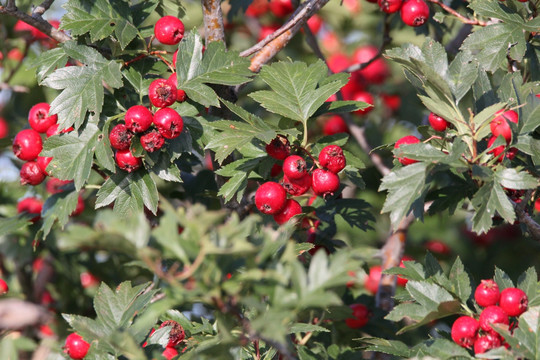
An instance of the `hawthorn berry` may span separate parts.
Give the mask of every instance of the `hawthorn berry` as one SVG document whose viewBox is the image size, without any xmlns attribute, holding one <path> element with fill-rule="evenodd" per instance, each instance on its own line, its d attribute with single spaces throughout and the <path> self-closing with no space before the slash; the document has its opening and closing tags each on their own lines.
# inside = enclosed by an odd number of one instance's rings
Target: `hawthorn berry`
<svg viewBox="0 0 540 360">
<path fill-rule="evenodd" d="M 353 96 L 352 100 L 355 101 L 359 101 L 364 102 L 372 106 L 370 106 L 363 109 L 354 111 L 354 113 L 361 115 L 365 115 L 371 112 L 374 108 L 374 99 L 372 95 L 369 92 L 365 91 L 359 91 Z"/>
<path fill-rule="evenodd" d="M 313 14 L 306 22 L 310 30 L 313 34 L 317 34 L 321 28 L 323 23 L 323 19 L 319 16 L 317 14 Z"/>
<path fill-rule="evenodd" d="M 345 121 L 342 117 L 338 115 L 334 115 L 326 120 L 323 125 L 322 131 L 324 135 L 328 136 L 340 133 L 349 133 L 349 129 L 348 126 Z"/>
<path fill-rule="evenodd" d="M 153 121 L 155 125 L 159 132 L 164 138 L 171 139 L 178 137 L 181 133 L 183 128 L 183 119 L 174 109 L 170 108 L 162 108 L 157 111 L 154 115 Z"/>
<path fill-rule="evenodd" d="M 490 278 L 486 280 L 481 280 L 481 283 L 477 287 L 474 294 L 474 297 L 479 306 L 484 307 L 492 306 L 497 304 L 500 297 L 500 293 L 499 288 L 496 282 Z"/>
<path fill-rule="evenodd" d="M 479 322 L 475 319 L 469 316 L 462 316 L 457 319 L 454 322 L 451 329 L 451 336 L 454 342 L 459 345 L 463 347 L 471 349 L 473 346 L 477 338 L 479 327 Z"/>
<path fill-rule="evenodd" d="M 79 334 L 75 333 L 71 333 L 71 334 L 67 336 L 64 347 L 65 351 L 71 359 L 78 360 L 84 359 L 91 345 L 83 339 Z"/>
<path fill-rule="evenodd" d="M 295 179 L 290 179 L 285 175 L 284 175 L 281 183 L 286 192 L 294 196 L 299 196 L 307 192 L 311 188 L 312 184 L 312 176 L 307 172 L 306 175 L 299 179 L 293 180 Z"/>
<path fill-rule="evenodd" d="M 363 304 L 351 304 L 350 307 L 353 314 L 353 318 L 346 318 L 345 321 L 346 325 L 350 328 L 355 329 L 361 328 L 367 324 L 369 320 L 369 310 L 367 306 Z"/>
<path fill-rule="evenodd" d="M 290 145 L 288 139 L 282 136 L 278 136 L 273 139 L 270 143 L 266 145 L 265 149 L 268 155 L 273 158 L 279 160 L 284 160 L 290 153 Z"/>
<path fill-rule="evenodd" d="M 162 356 L 168 360 L 171 360 L 178 355 L 178 351 L 177 349 L 173 347 L 167 346 L 163 352 L 162 351 Z"/>
<path fill-rule="evenodd" d="M 273 165 L 270 172 L 270 176 L 272 177 L 276 177 L 282 173 L 282 166 L 278 164 L 273 164 Z"/>
<path fill-rule="evenodd" d="M 144 150 L 148 152 L 153 152 L 158 150 L 161 149 L 165 142 L 165 140 L 163 136 L 157 130 L 153 130 L 149 132 L 140 137 L 140 142 Z"/>
<path fill-rule="evenodd" d="M 510 316 L 518 316 L 527 310 L 528 306 L 528 298 L 525 292 L 518 288 L 507 288 L 501 291 L 499 302 L 500 307 Z"/>
<path fill-rule="evenodd" d="M 382 99 L 384 104 L 391 112 L 395 112 L 400 108 L 401 104 L 401 98 L 399 95 L 393 94 L 388 94 L 382 93 L 381 96 Z"/>
<path fill-rule="evenodd" d="M 85 204 L 83 198 L 79 195 L 77 200 L 77 204 L 75 209 L 74 209 L 70 215 L 70 216 L 74 217 L 79 216 L 83 212 L 85 208 Z"/>
<path fill-rule="evenodd" d="M 85 288 L 90 288 L 95 287 L 99 285 L 99 280 L 96 276 L 89 272 L 85 271 L 80 274 L 80 282 L 82 287 Z"/>
<path fill-rule="evenodd" d="M 428 119 L 429 123 L 431 126 L 435 131 L 443 132 L 444 131 L 448 128 L 449 124 L 445 119 L 431 112 L 429 115 Z"/>
<path fill-rule="evenodd" d="M 384 58 L 379 56 L 379 49 L 375 46 L 371 45 L 367 45 L 359 48 L 355 51 L 352 58 L 355 64 L 361 64 L 370 61 L 377 56 L 369 65 L 358 71 L 362 79 L 369 84 L 382 84 L 390 74 L 390 70 Z M 388 6 L 388 9 L 394 9 L 397 5 L 397 9 L 391 12 L 398 11 L 401 4 L 402 0 L 379 0 L 379 6 L 384 3 L 384 6 Z"/>
<path fill-rule="evenodd" d="M 268 36 L 272 34 L 281 27 L 279 24 L 271 24 L 269 25 L 261 25 L 259 31 L 257 38 L 257 42 L 259 42 L 266 38 Z"/>
<path fill-rule="evenodd" d="M 35 214 L 38 215 L 31 219 L 32 223 L 39 220 L 43 205 L 43 203 L 40 199 L 33 197 L 27 197 L 18 202 L 17 207 L 17 213 L 21 213 L 25 212 L 31 214 Z"/>
<path fill-rule="evenodd" d="M 271 0 L 269 4 L 269 8 L 272 13 L 277 17 L 284 17 L 293 12 L 294 8 L 291 0 Z"/>
<path fill-rule="evenodd" d="M 45 178 L 47 174 L 43 173 L 36 161 L 28 161 L 22 165 L 20 172 L 20 181 L 21 185 L 34 185 L 32 186 L 39 185 Z"/>
<path fill-rule="evenodd" d="M 382 274 L 382 268 L 379 264 L 374 266 L 370 267 L 369 272 L 365 279 L 364 283 L 364 287 L 365 287 L 367 291 L 374 295 L 378 292 L 378 289 L 380 281 Z"/>
<path fill-rule="evenodd" d="M 66 185 L 71 183 L 73 181 L 65 180 L 61 180 L 57 178 L 52 178 L 47 181 L 46 185 L 46 189 L 48 193 L 53 194 L 59 193 L 65 191 L 65 187 Z"/>
<path fill-rule="evenodd" d="M 428 240 L 424 245 L 424 247 L 428 250 L 433 253 L 444 255 L 449 255 L 452 251 L 450 247 L 446 244 L 440 240 Z"/>
<path fill-rule="evenodd" d="M 386 13 L 394 13 L 400 10 L 403 0 L 378 0 L 378 5 L 381 10 Z"/>
<path fill-rule="evenodd" d="M 0 139 L 7 137 L 9 133 L 9 128 L 6 120 L 2 117 L 0 117 Z"/>
<path fill-rule="evenodd" d="M 284 188 L 279 184 L 275 182 L 266 182 L 261 185 L 256 191 L 255 196 L 255 203 L 258 210 L 265 214 L 270 214 L 272 215 L 277 213 L 284 207 L 286 200 L 286 192 Z"/>
<path fill-rule="evenodd" d="M 334 173 L 330 171 L 322 169 L 314 169 L 312 176 L 312 188 L 315 194 L 323 196 L 328 195 L 332 195 L 339 189 L 340 181 L 338 176 Z"/>
<path fill-rule="evenodd" d="M 498 347 L 502 345 L 501 339 L 498 334 L 494 334 L 488 333 L 489 334 L 479 336 L 474 343 L 474 353 L 479 354 L 487 352 L 487 351 Z"/>
<path fill-rule="evenodd" d="M 404 287 L 407 283 L 408 281 L 409 280 L 399 275 L 397 277 L 397 284 L 398 286 L 402 286 Z M 404 261 L 412 261 L 415 259 L 407 255 L 404 255 L 401 260 L 399 266 L 401 268 L 405 268 Z"/>
<path fill-rule="evenodd" d="M 346 164 L 346 159 L 344 155 L 343 151 L 341 147 L 337 145 L 328 145 L 322 149 L 318 156 L 319 164 L 323 167 L 336 174 L 345 168 Z"/>
<path fill-rule="evenodd" d="M 294 216 L 302 213 L 302 209 L 300 204 L 296 200 L 292 199 L 287 199 L 282 209 L 277 213 L 273 215 L 273 217 L 277 224 L 281 225 L 285 223 L 290 220 Z"/>
<path fill-rule="evenodd" d="M 269 11 L 269 4 L 267 0 L 254 0 L 248 7 L 246 10 L 245 14 L 246 16 L 255 17 L 259 17 L 263 15 Z"/>
<path fill-rule="evenodd" d="M 160 108 L 164 108 L 171 105 L 176 101 L 177 95 L 177 90 L 176 86 L 172 86 L 170 82 L 165 79 L 156 79 L 150 84 L 148 94 L 151 103 L 156 107 Z"/>
<path fill-rule="evenodd" d="M 406 25 L 415 27 L 423 25 L 428 19 L 430 11 L 429 12 L 429 7 L 424 0 L 407 0 L 401 5 L 400 15 L 402 20 Z"/>
<path fill-rule="evenodd" d="M 133 134 L 124 124 L 116 124 L 111 130 L 109 134 L 109 141 L 112 147 L 117 150 L 125 150 L 130 148 Z"/>
<path fill-rule="evenodd" d="M 166 327 L 167 326 L 171 326 L 171 329 L 169 333 L 169 340 L 167 344 L 167 347 L 175 347 L 181 343 L 185 338 L 185 332 L 182 326 L 177 322 L 173 320 L 168 320 L 163 322 L 160 326 L 160 328 Z"/>
<path fill-rule="evenodd" d="M 495 147 L 490 150 L 487 151 L 488 154 L 492 154 L 496 158 L 498 162 L 502 162 L 505 156 L 505 151 L 506 147 L 504 145 L 500 145 Z M 488 145 L 488 149 L 492 147 L 495 142 L 497 138 L 496 136 L 491 136 L 488 140 L 487 147 Z"/>
<path fill-rule="evenodd" d="M 142 161 L 140 157 L 135 157 L 132 152 L 128 149 L 124 150 L 118 150 L 115 155 L 115 159 L 116 163 L 121 169 L 126 171 L 130 173 L 131 172 L 135 171 L 142 165 Z"/>
<path fill-rule="evenodd" d="M 7 283 L 1 277 L 0 279 L 0 295 L 4 295 L 5 294 L 9 291 L 9 287 Z"/>
<path fill-rule="evenodd" d="M 52 157 L 38 156 L 36 161 L 38 165 L 41 170 L 45 175 L 49 176 L 49 174 L 46 170 L 47 167 L 52 160 L 54 158 Z"/>
<path fill-rule="evenodd" d="M 282 168 L 285 176 L 292 180 L 297 180 L 307 175 L 307 165 L 305 159 L 300 156 L 296 155 L 289 155 L 284 161 Z"/>
<path fill-rule="evenodd" d="M 351 61 L 347 55 L 343 53 L 339 52 L 337 52 L 332 55 L 328 57 L 327 62 L 329 68 L 333 73 L 337 73 L 341 72 L 346 69 L 351 65 Z"/>
<path fill-rule="evenodd" d="M 57 123 L 58 118 L 56 114 L 49 116 L 50 104 L 43 102 L 35 105 L 30 109 L 28 117 L 28 121 L 32 129 L 40 133 L 45 133 L 53 125 Z"/>
<path fill-rule="evenodd" d="M 154 34 L 157 40 L 161 43 L 167 45 L 175 45 L 179 43 L 182 39 L 184 34 L 184 25 L 181 20 L 174 16 L 164 16 L 157 21 L 154 27 Z"/>
<path fill-rule="evenodd" d="M 397 149 L 402 145 L 404 144 L 406 145 L 411 144 L 420 143 L 420 141 L 417 137 L 410 135 L 401 138 L 397 141 L 396 142 L 394 148 Z M 397 158 L 400 163 L 405 166 L 408 165 L 418 162 L 417 160 L 412 159 L 404 157 L 400 157 L 398 156 Z"/>
<path fill-rule="evenodd" d="M 488 333 L 496 334 L 496 332 L 491 326 L 491 324 L 500 324 L 509 325 L 509 316 L 501 307 L 494 305 L 485 308 L 481 313 L 479 319 L 479 324 L 481 329 Z"/>
<path fill-rule="evenodd" d="M 344 100 L 353 100 L 355 94 L 365 90 L 365 86 L 364 86 L 367 81 L 361 74 L 361 70 L 351 73 L 347 83 L 341 88 L 341 92 Z M 337 97 L 336 98 L 331 101 L 336 101 Z M 334 93 L 333 96 L 336 96 Z"/>
<path fill-rule="evenodd" d="M 153 120 L 153 116 L 151 112 L 147 107 L 140 105 L 136 105 L 129 108 L 126 113 L 124 119 L 126 128 L 130 131 L 134 133 L 140 133 L 146 131 L 152 124 Z"/>
<path fill-rule="evenodd" d="M 178 88 L 177 87 L 178 82 L 177 81 L 177 73 L 172 73 L 167 80 L 173 87 L 177 88 L 177 96 L 176 101 L 178 102 L 182 102 L 186 100 L 187 96 L 185 91 Z"/>
<path fill-rule="evenodd" d="M 35 160 L 41 151 L 43 146 L 42 141 L 40 134 L 36 131 L 32 129 L 24 129 L 19 132 L 15 137 L 13 143 L 13 152 L 19 159 L 28 161 Z"/>
<path fill-rule="evenodd" d="M 490 123 L 490 128 L 493 136 L 498 137 L 499 135 L 503 136 L 508 144 L 512 138 L 512 131 L 508 122 L 518 123 L 519 117 L 515 111 L 511 110 L 505 111 L 502 109 L 495 113 L 497 115 Z"/>
</svg>

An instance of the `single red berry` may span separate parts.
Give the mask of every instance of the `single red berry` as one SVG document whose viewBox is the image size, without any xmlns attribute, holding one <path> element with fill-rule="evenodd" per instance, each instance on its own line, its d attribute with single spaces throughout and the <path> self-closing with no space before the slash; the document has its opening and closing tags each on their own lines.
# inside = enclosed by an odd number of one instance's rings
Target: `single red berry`
<svg viewBox="0 0 540 360">
<path fill-rule="evenodd" d="M 367 84 L 367 80 L 362 75 L 360 71 L 356 71 L 351 73 L 349 77 L 348 82 L 341 88 L 341 92 L 344 100 L 353 100 L 355 95 L 359 92 L 364 91 Z M 335 100 L 333 101 L 337 100 L 337 96 Z"/>
<path fill-rule="evenodd" d="M 177 322 L 173 320 L 168 320 L 163 322 L 160 326 L 160 328 L 166 327 L 167 326 L 171 326 L 171 329 L 169 333 L 169 340 L 167 344 L 167 347 L 175 347 L 181 343 L 185 338 L 185 332 L 182 326 Z"/>
<path fill-rule="evenodd" d="M 269 11 L 269 2 L 266 0 L 254 0 L 248 7 L 246 10 L 245 14 L 246 16 L 255 17 L 259 17 L 263 15 Z"/>
<path fill-rule="evenodd" d="M 505 156 L 504 154 L 505 152 L 505 148 L 507 148 L 503 145 L 501 145 L 495 147 L 488 151 L 489 154 L 493 154 L 493 155 L 497 160 L 498 162 L 502 162 Z M 488 149 L 492 147 L 495 142 L 497 138 L 496 136 L 491 136 L 488 140 Z"/>
<path fill-rule="evenodd" d="M 382 99 L 384 104 L 390 111 L 395 112 L 400 108 L 401 104 L 401 98 L 399 95 L 382 93 L 381 96 Z"/>
<path fill-rule="evenodd" d="M 178 48 L 173 54 L 173 60 L 172 58 L 173 67 L 176 68 L 176 65 L 178 53 Z"/>
<path fill-rule="evenodd" d="M 22 165 L 20 172 L 20 181 L 21 185 L 34 185 L 32 186 L 39 185 L 45 178 L 47 174 L 43 173 L 36 161 L 28 161 Z"/>
<path fill-rule="evenodd" d="M 484 307 L 492 306 L 497 304 L 500 297 L 500 293 L 499 288 L 496 282 L 490 278 L 486 280 L 481 280 L 481 283 L 477 287 L 474 294 L 474 297 L 479 306 Z"/>
<path fill-rule="evenodd" d="M 295 179 L 290 179 L 285 175 L 284 175 L 281 183 L 286 192 L 294 196 L 299 196 L 307 192 L 311 188 L 312 184 L 312 176 L 308 173 L 300 179 L 293 180 Z"/>
<path fill-rule="evenodd" d="M 336 174 L 345 168 L 346 164 L 346 159 L 344 155 L 343 151 L 341 147 L 337 145 L 328 145 L 322 149 L 318 156 L 319 164 L 330 171 Z"/>
<path fill-rule="evenodd" d="M 500 307 L 510 316 L 518 316 L 527 310 L 528 306 L 528 298 L 525 292 L 518 288 L 507 288 L 502 291 L 500 296 L 499 303 Z"/>
<path fill-rule="evenodd" d="M 495 334 L 496 332 L 491 326 L 491 324 L 500 324 L 509 325 L 509 316 L 502 308 L 498 306 L 493 305 L 485 308 L 481 313 L 479 319 L 480 328 L 486 332 Z"/>
<path fill-rule="evenodd" d="M 316 13 L 307 20 L 307 24 L 309 28 L 313 34 L 317 34 L 321 28 L 323 24 L 323 19 L 319 16 Z"/>
<path fill-rule="evenodd" d="M 445 119 L 431 112 L 429 115 L 428 119 L 429 123 L 431 126 L 435 131 L 443 132 L 444 131 L 448 128 L 449 124 Z"/>
<path fill-rule="evenodd" d="M 535 200 L 534 207 L 534 208 L 536 212 L 540 212 L 540 198 L 538 198 Z"/>
<path fill-rule="evenodd" d="M 67 128 L 60 131 L 59 130 L 59 124 L 57 123 L 49 127 L 46 132 L 46 136 L 47 138 L 51 136 L 58 135 L 66 133 L 68 133 L 74 130 L 74 128 L 72 127 Z"/>
<path fill-rule="evenodd" d="M 410 135 L 403 137 L 396 141 L 394 148 L 396 149 L 400 147 L 400 146 L 404 144 L 406 145 L 411 144 L 420 143 L 420 141 L 417 137 Z M 412 159 L 404 157 L 399 157 L 398 155 L 398 161 L 403 165 L 409 165 L 418 162 L 417 160 Z"/>
<path fill-rule="evenodd" d="M 172 16 L 164 16 L 157 21 L 154 28 L 154 34 L 157 40 L 161 43 L 167 45 L 175 45 L 179 43 L 182 39 L 184 34 L 184 25 L 182 21 L 176 17 Z"/>
<path fill-rule="evenodd" d="M 361 115 L 365 115 L 371 112 L 374 108 L 374 99 L 372 95 L 368 92 L 364 91 L 359 91 L 354 95 L 352 99 L 354 101 L 358 101 L 363 102 L 372 105 L 364 109 L 354 111 L 354 113 Z"/>
<path fill-rule="evenodd" d="M 288 139 L 282 136 L 277 136 L 279 137 L 274 138 L 270 143 L 266 145 L 265 149 L 268 155 L 275 159 L 280 160 L 284 160 L 290 153 L 290 145 Z"/>
<path fill-rule="evenodd" d="M 85 271 L 80 274 L 80 281 L 83 288 L 88 288 L 95 287 L 100 284 L 99 283 L 99 279 L 97 277 L 90 273 Z"/>
<path fill-rule="evenodd" d="M 326 120 L 323 125 L 322 131 L 324 135 L 328 136 L 340 133 L 349 133 L 349 129 L 348 126 L 345 121 L 342 117 L 338 115 L 334 115 Z"/>
<path fill-rule="evenodd" d="M 2 295 L 6 294 L 9 290 L 8 284 L 1 278 L 0 279 L 0 295 Z"/>
<path fill-rule="evenodd" d="M 129 108 L 126 113 L 124 119 L 127 129 L 135 133 L 140 133 L 145 131 L 152 125 L 153 119 L 152 113 L 149 109 L 144 106 L 140 105 L 136 105 Z"/>
<path fill-rule="evenodd" d="M 84 359 L 91 345 L 83 339 L 79 334 L 75 333 L 71 333 L 71 334 L 67 336 L 64 347 L 66 352 L 71 359 L 78 360 Z"/>
<path fill-rule="evenodd" d="M 429 17 L 429 7 L 424 0 L 406 0 L 402 5 L 400 12 L 401 19 L 406 25 L 415 27 L 423 25 L 427 21 Z"/>
<path fill-rule="evenodd" d="M 29 110 L 28 120 L 31 127 L 33 129 L 40 133 L 45 133 L 52 125 L 56 124 L 57 120 L 57 114 L 49 116 L 50 104 L 42 102 L 35 105 Z"/>
<path fill-rule="evenodd" d="M 259 186 L 255 194 L 255 202 L 257 209 L 263 213 L 268 214 L 275 214 L 279 212 L 284 206 L 286 201 L 286 192 L 284 188 L 279 184 L 275 182 L 267 182 Z"/>
<path fill-rule="evenodd" d="M 109 134 L 109 140 L 111 145 L 114 149 L 121 150 L 125 150 L 130 148 L 133 134 L 124 124 L 116 124 L 111 130 Z"/>
<path fill-rule="evenodd" d="M 378 5 L 381 10 L 386 13 L 394 13 L 400 10 L 403 0 L 378 0 Z"/>
<path fill-rule="evenodd" d="M 9 133 L 9 127 L 6 120 L 2 117 L 0 117 L 0 139 L 7 137 Z"/>
<path fill-rule="evenodd" d="M 49 176 L 49 174 L 46 170 L 47 167 L 51 161 L 52 161 L 53 157 L 50 157 L 38 156 L 36 161 L 38 165 L 41 170 L 45 175 Z"/>
<path fill-rule="evenodd" d="M 450 247 L 446 244 L 440 240 L 428 240 L 424 245 L 424 247 L 428 250 L 433 253 L 444 255 L 450 255 L 452 251 Z"/>
<path fill-rule="evenodd" d="M 85 208 L 85 204 L 83 199 L 79 194 L 76 207 L 70 215 L 70 216 L 74 217 L 79 216 L 83 212 Z"/>
<path fill-rule="evenodd" d="M 353 317 L 345 319 L 345 323 L 349 328 L 356 329 L 360 328 L 364 326 L 368 323 L 369 319 L 369 310 L 367 306 L 363 304 L 353 304 L 349 306 L 351 307 L 353 313 Z"/>
<path fill-rule="evenodd" d="M 38 215 L 31 219 L 32 223 L 37 221 L 42 217 L 40 217 L 43 205 L 43 203 L 40 199 L 33 197 L 28 197 L 18 202 L 17 207 L 17 213 L 21 213 L 25 212 L 30 214 L 34 214 Z"/>
<path fill-rule="evenodd" d="M 277 17 L 284 17 L 288 15 L 294 11 L 294 8 L 291 0 L 271 0 L 269 6 L 271 12 Z"/>
<path fill-rule="evenodd" d="M 128 172 L 132 172 L 138 169 L 142 165 L 142 161 L 140 157 L 135 157 L 129 149 L 125 150 L 118 150 L 115 156 L 116 164 L 123 170 Z"/>
<path fill-rule="evenodd" d="M 451 329 L 451 336 L 454 342 L 459 345 L 463 347 L 471 349 L 473 346 L 478 334 L 479 326 L 479 322 L 475 319 L 469 316 L 462 316 L 457 319 L 454 322 Z"/>
<path fill-rule="evenodd" d="M 148 93 L 150 101 L 155 107 L 162 108 L 172 105 L 176 101 L 177 95 L 177 90 L 176 86 L 172 86 L 170 82 L 165 79 L 156 79 L 150 84 Z"/>
<path fill-rule="evenodd" d="M 474 353 L 479 354 L 487 352 L 487 351 L 501 346 L 502 344 L 501 340 L 498 334 L 493 334 L 489 333 L 489 334 L 479 336 L 474 343 Z"/>
<path fill-rule="evenodd" d="M 154 123 L 157 128 L 159 132 L 164 138 L 171 139 L 178 137 L 181 133 L 183 128 L 183 119 L 174 109 L 170 108 L 163 108 L 154 113 Z"/>
<path fill-rule="evenodd" d="M 13 143 L 13 152 L 19 159 L 28 161 L 35 160 L 41 151 L 43 146 L 42 141 L 40 134 L 36 131 L 32 129 L 24 129 L 19 132 L 15 137 Z"/>
<path fill-rule="evenodd" d="M 498 137 L 499 135 L 504 137 L 507 143 L 510 143 L 512 136 L 512 131 L 510 126 L 508 122 L 512 122 L 517 124 L 519 119 L 517 112 L 510 110 L 506 111 L 502 109 L 495 113 L 497 115 L 490 123 L 490 128 L 493 136 Z"/>
<path fill-rule="evenodd" d="M 312 176 L 312 188 L 315 194 L 323 196 L 328 195 L 332 195 L 339 189 L 340 181 L 338 176 L 333 172 L 322 169 L 314 169 Z"/>
<path fill-rule="evenodd" d="M 300 156 L 296 155 L 291 155 L 284 159 L 283 168 L 283 172 L 288 178 L 293 180 L 297 180 L 304 177 L 307 173 L 307 165 L 305 159 Z"/>
<path fill-rule="evenodd" d="M 351 61 L 347 55 L 343 53 L 339 52 L 338 52 L 328 57 L 327 62 L 329 69 L 334 73 L 342 72 L 342 71 L 346 69 L 351 65 Z"/>
<path fill-rule="evenodd" d="M 294 216 L 302 213 L 302 209 L 300 204 L 296 200 L 292 199 L 287 199 L 283 208 L 277 213 L 273 215 L 273 217 L 277 224 L 281 225 L 285 223 L 290 220 Z"/>
<path fill-rule="evenodd" d="M 167 80 L 170 84 L 176 88 L 177 88 L 177 97 L 176 100 L 178 102 L 183 102 L 186 100 L 187 96 L 185 91 L 178 88 L 176 87 L 178 86 L 177 77 L 177 73 L 172 73 Z"/>
<path fill-rule="evenodd" d="M 66 185 L 72 183 L 72 181 L 66 180 L 61 180 L 57 178 L 51 178 L 47 181 L 46 185 L 46 189 L 48 193 L 52 194 L 59 193 L 64 191 Z"/>
<path fill-rule="evenodd" d="M 144 150 L 148 152 L 153 152 L 158 150 L 161 149 L 165 142 L 165 140 L 163 136 L 157 130 L 153 130 L 149 132 L 140 137 L 140 142 Z"/>
<path fill-rule="evenodd" d="M 167 360 L 171 360 L 178 355 L 178 351 L 177 349 L 173 347 L 167 346 L 163 352 L 162 351 L 162 356 L 166 358 Z"/>
<path fill-rule="evenodd" d="M 368 274 L 365 279 L 364 283 L 364 287 L 365 287 L 367 291 L 374 295 L 378 292 L 378 291 L 380 280 L 382 276 L 382 267 L 379 265 L 375 265 L 370 268 Z"/>
</svg>

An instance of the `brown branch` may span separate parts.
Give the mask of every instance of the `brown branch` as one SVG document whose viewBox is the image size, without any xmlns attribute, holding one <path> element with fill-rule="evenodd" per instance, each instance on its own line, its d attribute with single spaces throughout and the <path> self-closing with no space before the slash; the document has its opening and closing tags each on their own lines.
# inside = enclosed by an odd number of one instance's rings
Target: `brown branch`
<svg viewBox="0 0 540 360">
<path fill-rule="evenodd" d="M 529 215 L 525 209 L 525 206 L 520 206 L 521 203 L 519 203 L 512 202 L 514 206 L 517 217 L 520 222 L 526 225 L 529 233 L 535 240 L 540 241 L 540 225 Z M 527 203 L 526 199 L 530 199 L 530 192 L 528 192 L 529 196 L 525 195 L 522 201 L 522 203 Z"/>
<path fill-rule="evenodd" d="M 33 303 L 18 299 L 13 298 L 0 301 L 0 330 L 19 330 L 29 326 L 35 327 L 38 325 L 45 323 L 50 320 L 51 316 L 45 307 Z"/>
<path fill-rule="evenodd" d="M 41 4 L 34 8 L 32 15 L 34 17 L 39 16 L 39 17 L 43 15 L 50 7 L 55 0 L 44 0 Z"/>
<path fill-rule="evenodd" d="M 225 43 L 225 39 L 223 21 L 222 11 L 221 6 L 221 0 L 201 0 L 203 11 L 205 31 L 205 43 L 207 44 L 211 42 L 218 41 Z"/>
<path fill-rule="evenodd" d="M 464 24 L 483 26 L 487 26 L 487 23 L 483 21 L 475 19 L 471 19 L 461 14 L 447 5 L 438 0 L 427 0 L 430 2 L 435 4 L 439 6 L 446 11 L 451 14 Z"/>
</svg>

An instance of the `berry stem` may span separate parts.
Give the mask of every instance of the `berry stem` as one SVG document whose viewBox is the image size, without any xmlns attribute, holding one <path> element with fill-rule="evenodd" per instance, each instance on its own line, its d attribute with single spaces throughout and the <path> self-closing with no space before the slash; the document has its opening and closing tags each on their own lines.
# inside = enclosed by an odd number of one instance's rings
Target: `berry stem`
<svg viewBox="0 0 540 360">
<path fill-rule="evenodd" d="M 446 11 L 451 14 L 464 24 L 476 25 L 481 26 L 486 26 L 487 24 L 486 22 L 476 19 L 471 19 L 461 14 L 447 5 L 438 0 L 427 0 L 430 2 L 435 4 L 439 6 Z"/>
</svg>

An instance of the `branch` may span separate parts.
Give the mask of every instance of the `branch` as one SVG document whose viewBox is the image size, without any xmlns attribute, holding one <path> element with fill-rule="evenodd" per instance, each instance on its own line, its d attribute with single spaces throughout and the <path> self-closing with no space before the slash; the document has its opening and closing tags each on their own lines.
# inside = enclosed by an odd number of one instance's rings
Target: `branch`
<svg viewBox="0 0 540 360">
<path fill-rule="evenodd" d="M 41 17 L 50 7 L 55 0 L 45 0 L 33 10 L 32 15 L 34 17 Z"/>
<path fill-rule="evenodd" d="M 460 21 L 465 24 L 482 26 L 486 26 L 487 24 L 486 22 L 479 20 L 475 19 L 471 19 L 461 14 L 447 5 L 443 3 L 438 0 L 427 0 L 430 2 L 436 4 L 455 17 Z"/>
<path fill-rule="evenodd" d="M 525 206 L 527 202 L 526 199 L 530 199 L 532 191 L 528 191 L 523 198 L 522 203 L 516 203 L 511 200 L 515 210 L 517 216 L 519 221 L 527 226 L 529 234 L 536 240 L 540 242 L 540 225 L 529 215 L 525 209 Z"/>
<path fill-rule="evenodd" d="M 209 42 L 218 41 L 225 43 L 225 39 L 222 13 L 221 4 L 221 0 L 201 0 L 203 11 L 204 22 L 205 28 L 205 43 L 208 44 Z"/>
<path fill-rule="evenodd" d="M 29 326 L 36 326 L 45 323 L 50 320 L 51 316 L 45 307 L 22 300 L 13 298 L 0 301 L 0 329 L 5 330 L 19 330 Z"/>
</svg>

